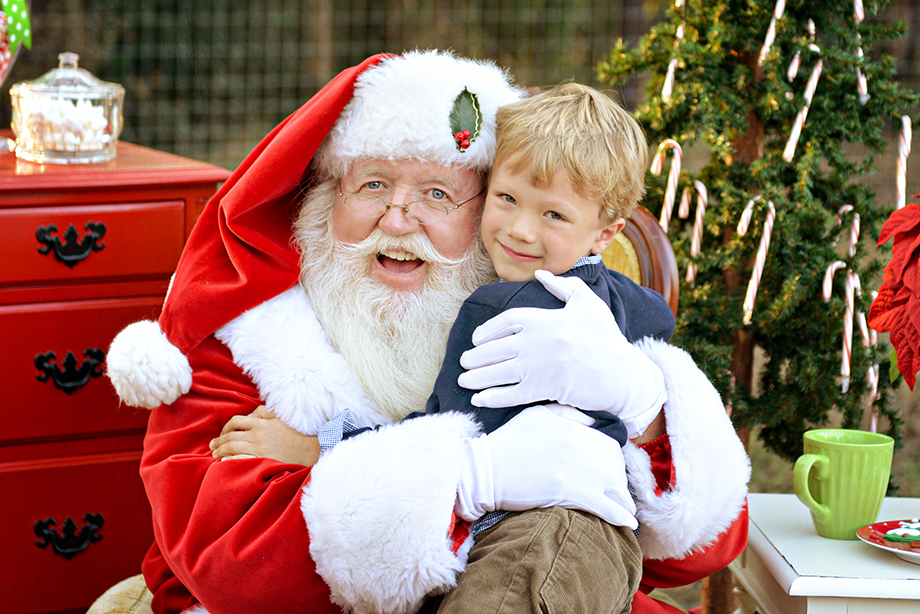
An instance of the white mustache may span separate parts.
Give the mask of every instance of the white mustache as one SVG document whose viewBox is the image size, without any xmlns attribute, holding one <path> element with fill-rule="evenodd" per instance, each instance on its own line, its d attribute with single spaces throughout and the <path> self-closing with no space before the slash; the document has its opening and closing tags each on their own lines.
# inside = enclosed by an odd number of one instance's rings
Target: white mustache
<svg viewBox="0 0 920 614">
<path fill-rule="evenodd" d="M 430 264 L 445 266 L 458 266 L 464 261 L 463 257 L 453 259 L 445 257 L 434 247 L 429 238 L 422 234 L 416 233 L 405 235 L 399 237 L 390 235 L 377 227 L 368 237 L 356 244 L 349 244 L 339 243 L 339 247 L 342 251 L 353 255 L 371 257 L 376 258 L 380 253 L 395 252 L 407 252 Z"/>
</svg>

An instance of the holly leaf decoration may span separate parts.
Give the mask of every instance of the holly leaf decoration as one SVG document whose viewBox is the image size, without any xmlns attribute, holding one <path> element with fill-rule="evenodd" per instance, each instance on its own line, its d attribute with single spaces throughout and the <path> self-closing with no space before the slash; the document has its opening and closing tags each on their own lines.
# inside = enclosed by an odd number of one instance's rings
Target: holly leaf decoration
<svg viewBox="0 0 920 614">
<path fill-rule="evenodd" d="M 26 5 L 25 0 L 0 0 L 0 8 L 6 17 L 9 35 L 10 53 L 14 54 L 21 43 L 28 49 L 31 49 L 31 44 L 32 40 L 31 31 L 30 16 Z"/>
<path fill-rule="evenodd" d="M 482 124 L 482 112 L 476 95 L 465 89 L 455 98 L 450 115 L 450 125 L 459 151 L 463 152 L 480 135 Z"/>
</svg>

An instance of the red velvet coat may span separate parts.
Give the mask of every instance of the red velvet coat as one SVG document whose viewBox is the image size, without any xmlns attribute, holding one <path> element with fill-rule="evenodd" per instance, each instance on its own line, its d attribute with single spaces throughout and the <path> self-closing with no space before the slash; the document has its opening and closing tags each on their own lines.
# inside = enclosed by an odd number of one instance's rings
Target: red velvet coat
<svg viewBox="0 0 920 614">
<path fill-rule="evenodd" d="M 212 614 L 227 612 L 339 612 L 337 604 L 408 608 L 432 589 L 450 587 L 463 562 L 452 553 L 449 541 L 458 457 L 454 444 L 471 431 L 468 424 L 425 417 L 347 441 L 321 459 L 313 469 L 261 459 L 214 461 L 207 446 L 233 414 L 246 414 L 279 392 L 260 369 L 268 352 L 287 353 L 278 344 L 289 338 L 292 352 L 305 343 L 292 319 L 319 326 L 302 310 L 307 298 L 296 288 L 248 314 L 249 319 L 221 331 L 222 342 L 211 336 L 188 355 L 195 377 L 191 391 L 172 404 L 152 411 L 141 471 L 153 509 L 156 542 L 144 563 L 144 573 L 154 594 L 154 612 L 179 612 L 200 602 Z M 644 349 L 662 367 L 669 391 L 668 434 L 640 448 L 629 445 L 624 451 L 637 492 L 641 538 L 646 557 L 642 591 L 691 583 L 727 565 L 742 551 L 748 534 L 745 501 L 746 460 L 716 393 L 683 351 L 657 341 Z M 639 593 L 634 603 L 634 612 L 666 612 L 674 609 Z M 283 398 L 304 413 L 319 411 L 300 396 L 316 396 L 316 391 L 302 390 Z M 332 347 L 311 347 L 322 364 L 331 364 Z M 400 523 L 412 529 L 396 534 L 390 517 L 412 518 Z M 289 425 L 300 419 L 277 408 Z M 262 350 L 246 342 L 255 338 L 266 345 Z M 276 321 L 279 336 L 266 332 Z M 354 568 L 366 573 L 366 577 L 353 577 Z M 341 392 L 330 383 L 330 394 Z"/>
</svg>

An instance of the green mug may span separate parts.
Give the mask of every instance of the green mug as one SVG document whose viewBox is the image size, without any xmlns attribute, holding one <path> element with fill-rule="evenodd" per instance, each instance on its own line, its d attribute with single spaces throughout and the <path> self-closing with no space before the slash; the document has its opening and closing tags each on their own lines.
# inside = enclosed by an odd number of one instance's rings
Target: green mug
<svg viewBox="0 0 920 614">
<path fill-rule="evenodd" d="M 887 435 L 858 430 L 840 429 L 819 429 L 804 432 L 804 454 L 796 460 L 793 471 L 793 487 L 798 499 L 810 509 L 813 522 L 818 534 L 833 539 L 857 539 L 856 530 L 876 521 L 887 489 L 892 461 L 894 440 Z"/>
</svg>

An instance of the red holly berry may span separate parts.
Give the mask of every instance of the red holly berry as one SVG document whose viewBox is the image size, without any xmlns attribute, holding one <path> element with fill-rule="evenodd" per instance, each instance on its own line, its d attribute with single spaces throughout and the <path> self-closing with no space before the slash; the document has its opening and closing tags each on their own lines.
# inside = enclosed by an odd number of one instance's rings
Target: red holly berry
<svg viewBox="0 0 920 614">
<path fill-rule="evenodd" d="M 462 132 L 459 132 L 455 133 L 454 137 L 457 142 L 461 142 L 463 140 L 464 136 Z"/>
<path fill-rule="evenodd" d="M 468 139 L 464 139 L 460 144 L 460 147 L 464 149 L 468 148 L 470 145 L 471 144 L 469 140 Z"/>
<path fill-rule="evenodd" d="M 471 134 L 469 130 L 463 130 L 462 133 L 462 137 L 465 139 L 469 139 L 469 138 Z"/>
</svg>

